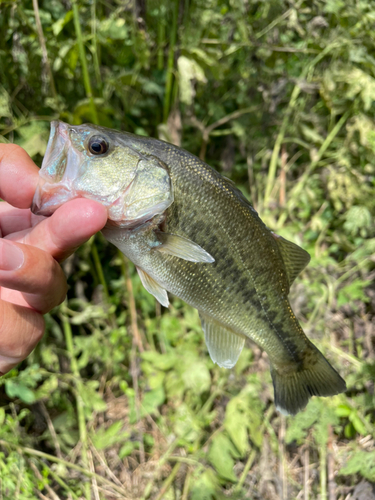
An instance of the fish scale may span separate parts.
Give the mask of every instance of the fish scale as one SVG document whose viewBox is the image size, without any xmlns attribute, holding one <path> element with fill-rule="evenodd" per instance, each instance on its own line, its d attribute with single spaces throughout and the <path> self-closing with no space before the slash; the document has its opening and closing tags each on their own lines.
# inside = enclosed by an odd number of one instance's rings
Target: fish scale
<svg viewBox="0 0 375 500">
<path fill-rule="evenodd" d="M 218 196 L 219 203 L 211 198 L 208 191 L 206 198 L 203 194 L 202 210 L 198 213 L 206 218 L 202 223 L 204 230 L 199 232 L 195 231 L 197 220 L 189 224 L 192 219 L 188 218 L 182 234 L 196 242 L 215 258 L 215 264 L 199 264 L 196 273 L 201 278 L 195 283 L 191 283 L 187 294 L 181 298 L 216 318 L 239 333 L 243 333 L 256 342 L 271 355 L 272 351 L 280 352 L 279 337 L 270 338 L 259 333 L 270 328 L 266 310 L 275 310 L 281 316 L 279 287 L 287 288 L 287 283 L 278 281 L 274 266 L 281 263 L 276 261 L 277 247 L 270 233 L 267 241 L 265 237 L 269 232 L 255 212 L 242 204 L 235 194 L 231 185 L 226 184 L 225 179 L 217 178 L 212 171 L 206 172 L 194 162 L 192 166 L 194 173 L 201 173 L 208 185 L 205 189 L 201 183 L 198 187 L 185 175 L 179 175 L 179 170 L 185 170 L 177 164 L 175 177 L 181 181 L 173 183 L 175 190 L 180 189 L 181 196 L 176 196 L 176 200 L 184 199 L 181 209 L 182 214 L 186 209 L 187 193 L 196 190 L 209 190 L 211 181 L 215 182 L 216 194 L 225 193 L 225 198 Z M 180 228 L 173 223 L 173 206 L 167 210 L 172 214 L 167 213 L 166 231 L 179 234 Z M 218 232 L 216 245 L 210 245 L 210 234 Z M 174 268 L 172 273 L 178 272 L 179 262 L 174 260 L 168 264 Z M 265 259 L 254 262 L 253 255 L 260 251 Z M 227 254 L 232 256 L 232 267 L 228 268 Z M 217 288 L 214 301 L 210 298 L 213 288 Z M 199 284 L 203 280 L 207 280 L 207 287 L 202 288 Z M 173 178 L 174 162 L 169 163 Z M 300 338 L 305 345 L 305 335 Z M 281 349 L 285 347 L 281 341 Z M 236 214 L 233 219 L 230 214 Z M 223 301 L 226 307 L 222 309 Z M 258 294 L 262 294 L 262 301 Z M 184 278 L 179 276 L 178 281 Z M 293 324 L 294 331 L 297 325 Z M 213 214 L 211 207 L 215 209 Z"/>
<path fill-rule="evenodd" d="M 290 286 L 297 275 L 308 263 L 309 255 L 296 245 L 278 236 L 268 229 L 250 204 L 232 182 L 191 154 L 165 142 L 90 125 L 72 126 L 57 121 L 52 126 L 51 137 L 41 171 L 41 182 L 34 198 L 33 212 L 48 215 L 63 203 L 77 196 L 85 196 L 97 199 L 108 207 L 109 220 L 102 234 L 136 264 L 143 284 L 163 305 L 168 305 L 168 291 L 199 310 L 208 349 L 213 361 L 226 368 L 233 367 L 241 353 L 245 337 L 249 338 L 266 351 L 270 359 L 276 406 L 283 413 L 294 414 L 305 407 L 311 395 L 330 396 L 345 390 L 345 382 L 303 332 L 291 308 L 288 298 Z M 44 171 L 48 171 L 48 184 L 43 177 Z M 107 149 L 96 157 L 104 144 Z M 96 142 L 96 148 L 90 151 L 92 141 Z M 54 169 L 56 181 L 51 188 Z M 64 142 L 64 148 L 60 151 L 57 146 Z M 50 166 L 48 158 L 53 158 L 54 164 Z M 65 173 L 60 175 L 65 161 Z M 100 175 L 107 175 L 101 183 Z"/>
</svg>

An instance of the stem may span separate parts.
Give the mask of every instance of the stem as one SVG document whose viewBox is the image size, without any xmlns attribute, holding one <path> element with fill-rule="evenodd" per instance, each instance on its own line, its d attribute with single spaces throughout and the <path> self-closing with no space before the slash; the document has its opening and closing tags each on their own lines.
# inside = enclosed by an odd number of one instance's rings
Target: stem
<svg viewBox="0 0 375 500">
<path fill-rule="evenodd" d="M 110 303 L 110 297 L 109 292 L 105 278 L 102 265 L 99 256 L 97 248 L 94 241 L 93 242 L 91 247 L 91 251 L 94 263 L 95 270 L 100 283 L 102 286 L 106 304 L 109 305 Z M 108 314 L 108 318 L 111 328 L 116 328 L 117 324 L 116 317 L 114 313 L 109 311 Z"/>
<path fill-rule="evenodd" d="M 169 50 L 168 55 L 167 70 L 164 102 L 163 115 L 164 122 L 166 122 L 168 118 L 171 105 L 171 98 L 173 78 L 174 64 L 175 47 L 177 35 L 177 31 L 178 23 L 177 24 L 179 5 L 179 0 L 174 0 L 173 17 Z"/>
<path fill-rule="evenodd" d="M 278 135 L 274 146 L 270 162 L 266 185 L 264 200 L 264 205 L 266 208 L 269 204 L 271 191 L 272 191 L 274 181 L 276 174 L 277 164 L 280 150 L 287 128 L 289 124 L 289 120 L 292 112 L 296 104 L 300 91 L 299 85 L 296 85 L 293 90 L 289 104 L 287 109 Z"/>
<path fill-rule="evenodd" d="M 320 447 L 320 499 L 323 500 L 327 500 L 327 489 L 326 485 L 327 481 L 327 473 L 326 469 L 327 463 L 327 453 L 326 444 L 324 444 L 324 445 Z"/>
<path fill-rule="evenodd" d="M 67 349 L 69 355 L 71 368 L 74 378 L 76 389 L 76 394 L 77 414 L 79 430 L 80 440 L 82 444 L 82 461 L 87 468 L 89 468 L 88 453 L 87 454 L 88 447 L 86 422 L 84 412 L 84 405 L 80 392 L 84 390 L 78 367 L 77 361 L 75 357 L 71 326 L 67 318 L 63 312 L 62 314 L 62 319 Z M 87 500 L 91 500 L 90 483 L 86 482 L 84 486 L 85 496 Z"/>
<path fill-rule="evenodd" d="M 163 456 L 159 458 L 157 466 L 153 472 L 151 477 L 144 490 L 142 498 L 139 500 L 146 500 L 151 493 L 152 488 L 155 480 L 166 461 L 171 460 L 175 460 L 191 464 L 193 465 L 192 459 L 181 457 L 171 456 L 174 451 L 182 439 L 191 431 L 189 427 L 181 436 L 175 437 L 167 449 Z M 197 416 L 202 416 L 207 411 L 209 407 L 213 402 L 216 397 L 222 392 L 221 389 L 217 389 L 217 390 L 213 392 L 206 402 L 199 410 L 197 413 Z M 265 421 L 266 423 L 273 410 L 271 406 L 266 415 L 264 423 Z M 220 386 L 224 384 L 224 380 L 219 381 Z M 201 465 L 199 462 L 195 461 L 195 465 Z M 201 447 L 203 448 L 207 445 L 208 441 Z M 211 435 L 209 439 L 213 436 Z"/>
<path fill-rule="evenodd" d="M 283 121 L 275 143 L 270 162 L 266 185 L 264 200 L 264 206 L 266 207 L 269 205 L 271 192 L 273 187 L 274 180 L 276 175 L 277 163 L 281 146 L 282 145 L 287 128 L 301 90 L 298 82 L 293 89 L 289 103 L 285 113 Z M 321 53 L 316 56 L 310 64 L 305 67 L 301 74 L 300 79 L 305 79 L 312 71 L 315 66 L 334 48 L 339 44 L 335 42 L 326 47 Z"/>
<path fill-rule="evenodd" d="M 157 61 L 157 70 L 162 71 L 164 67 L 164 57 L 165 35 L 165 20 L 164 22 L 165 15 L 165 11 L 164 6 L 160 6 L 160 10 L 161 18 L 159 18 L 158 29 L 158 38 Z"/>
<path fill-rule="evenodd" d="M 59 458 L 62 458 L 61 450 L 57 437 L 56 432 L 46 407 L 43 401 L 40 401 L 40 406 L 44 417 L 47 423 L 48 428 L 55 446 L 56 453 Z"/>
<path fill-rule="evenodd" d="M 257 109 L 256 106 L 249 106 L 251 107 L 244 108 L 231 113 L 223 117 L 207 127 L 194 116 L 190 116 L 190 121 L 202 134 L 202 142 L 199 157 L 204 162 L 208 142 L 209 140 L 210 134 L 212 134 L 215 129 L 230 121 L 239 117 L 245 114 L 254 112 Z"/>
<path fill-rule="evenodd" d="M 253 448 L 251 452 L 245 465 L 245 467 L 241 475 L 240 479 L 235 488 L 235 491 L 240 491 L 245 481 L 247 475 L 250 469 L 253 464 L 256 457 L 257 451 Z"/>
<path fill-rule="evenodd" d="M 364 265 L 369 263 L 369 261 L 368 257 L 367 257 L 362 260 L 356 265 L 354 266 L 342 275 L 336 280 L 336 285 L 341 283 L 345 281 L 351 276 L 361 269 Z"/>
<path fill-rule="evenodd" d="M 257 452 L 257 451 L 254 447 L 251 452 L 245 465 L 245 467 L 237 484 L 234 490 L 235 492 L 239 492 L 241 489 L 246 479 L 248 473 L 255 459 Z M 273 412 L 273 407 L 270 407 L 267 412 L 261 427 L 261 433 L 263 434 L 265 428 L 268 423 L 269 425 L 269 420 Z"/>
<path fill-rule="evenodd" d="M 103 92 L 102 87 L 102 81 L 100 71 L 100 66 L 99 62 L 98 49 L 96 33 L 96 0 L 92 0 L 91 10 L 92 28 L 92 52 L 93 56 L 94 70 L 97 84 L 101 97 Z"/>
<path fill-rule="evenodd" d="M 48 468 L 48 473 L 55 479 L 57 483 L 67 491 L 74 499 L 78 500 L 77 496 L 61 478 L 49 467 L 43 462 L 41 462 L 41 465 L 46 468 Z M 36 466 L 31 459 L 28 459 L 29 464 L 37 478 L 41 481 L 45 481 L 42 476 L 39 470 Z M 48 492 L 52 499 L 53 500 L 59 500 L 59 498 L 47 482 L 44 485 L 44 487 Z"/>
<path fill-rule="evenodd" d="M 309 454 L 309 446 L 307 445 L 304 452 L 304 500 L 309 500 L 309 469 L 310 465 Z"/>
<path fill-rule="evenodd" d="M 96 271 L 101 285 L 102 285 L 104 294 L 107 300 L 108 303 L 109 299 L 109 293 L 103 270 L 95 242 L 93 242 L 91 248 L 91 250 L 93 258 Z"/>
<path fill-rule="evenodd" d="M 159 494 L 156 498 L 155 500 L 162 500 L 166 492 L 167 492 L 171 485 L 180 468 L 181 468 L 182 463 L 176 463 L 170 474 L 165 481 L 161 489 Z"/>
<path fill-rule="evenodd" d="M 334 469 L 334 457 L 332 444 L 333 438 L 332 424 L 329 424 L 328 429 L 328 458 L 327 462 L 328 474 L 328 492 L 329 500 L 336 500 L 336 487 Z"/>
<path fill-rule="evenodd" d="M 127 493 L 124 489 L 119 487 L 104 477 L 85 469 L 84 468 L 65 460 L 63 460 L 52 455 L 33 449 L 21 446 L 14 443 L 11 443 L 5 440 L 0 440 L 0 446 L 8 447 L 13 449 L 21 453 L 42 458 L 56 463 L 64 465 L 66 467 L 77 471 L 89 478 L 95 477 L 97 481 L 110 487 L 117 492 L 121 494 L 122 500 L 130 500 L 129 497 L 123 496 Z"/>
<path fill-rule="evenodd" d="M 324 141 L 317 154 L 316 158 L 310 164 L 303 174 L 295 187 L 291 192 L 290 199 L 294 200 L 298 199 L 301 192 L 307 179 L 315 168 L 321 159 L 323 155 L 333 140 L 347 120 L 351 113 L 351 109 L 348 109 L 340 119 L 335 126 L 328 135 Z"/>
<path fill-rule="evenodd" d="M 72 6 L 74 22 L 75 29 L 79 51 L 80 58 L 82 69 L 83 79 L 86 95 L 89 101 L 90 108 L 92 119 L 95 124 L 99 124 L 96 107 L 94 102 L 92 90 L 89 75 L 86 58 L 81 28 L 79 20 L 79 14 L 78 9 L 77 0 L 72 0 Z"/>
<path fill-rule="evenodd" d="M 49 61 L 47 49 L 42 26 L 40 19 L 39 11 L 38 0 L 33 0 L 33 6 L 36 23 L 37 32 L 42 51 L 42 60 L 47 72 L 52 95 L 56 100 L 57 94 L 55 85 L 53 75 Z"/>
<path fill-rule="evenodd" d="M 62 480 L 60 476 L 53 471 L 53 469 L 49 468 L 49 472 L 58 484 L 64 488 L 75 500 L 79 500 L 79 498 L 66 483 Z"/>
<path fill-rule="evenodd" d="M 140 410 L 141 406 L 139 394 L 139 390 L 137 366 L 137 345 L 140 352 L 144 351 L 137 323 L 137 315 L 134 296 L 133 289 L 129 267 L 125 261 L 125 256 L 119 251 L 122 269 L 126 282 L 131 319 L 132 347 L 130 355 L 131 367 L 131 373 L 134 392 L 137 427 L 139 443 L 140 459 L 141 464 L 145 463 L 144 438 L 141 426 Z"/>
<path fill-rule="evenodd" d="M 147 484 L 144 490 L 141 500 L 145 500 L 150 496 L 154 481 L 164 464 L 169 458 L 170 456 L 178 445 L 180 439 L 176 438 L 175 438 L 169 446 L 165 453 L 164 454 L 159 460 L 156 468 L 153 473 L 151 478 Z M 186 435 L 188 431 L 187 430 Z"/>
<path fill-rule="evenodd" d="M 188 500 L 188 495 L 190 487 L 190 482 L 192 473 L 190 469 L 187 473 L 184 484 L 183 493 L 182 491 L 182 496 L 181 500 Z"/>
<path fill-rule="evenodd" d="M 144 350 L 138 326 L 137 319 L 137 314 L 135 301 L 133 289 L 129 267 L 127 264 L 125 256 L 119 251 L 118 253 L 121 260 L 121 266 L 124 277 L 125 278 L 128 295 L 129 305 L 131 320 L 131 327 L 133 338 L 140 352 L 143 352 Z"/>
<path fill-rule="evenodd" d="M 273 21 L 261 31 L 257 33 L 254 35 L 257 40 L 267 33 L 279 23 L 290 15 L 293 9 L 289 9 Z"/>
</svg>

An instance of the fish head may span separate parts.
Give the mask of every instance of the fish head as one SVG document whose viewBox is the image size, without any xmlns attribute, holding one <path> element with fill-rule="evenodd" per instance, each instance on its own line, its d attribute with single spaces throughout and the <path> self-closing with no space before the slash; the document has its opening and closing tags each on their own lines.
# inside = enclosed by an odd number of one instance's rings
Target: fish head
<svg viewBox="0 0 375 500">
<path fill-rule="evenodd" d="M 163 213 L 173 201 L 173 190 L 168 168 L 160 159 L 137 148 L 137 136 L 89 124 L 75 126 L 59 121 L 52 121 L 49 141 L 39 175 L 39 182 L 34 197 L 31 209 L 34 214 L 48 216 L 66 202 L 75 198 L 83 197 L 100 202 L 107 208 L 109 222 L 120 227 L 137 226 L 157 215 Z"/>
</svg>

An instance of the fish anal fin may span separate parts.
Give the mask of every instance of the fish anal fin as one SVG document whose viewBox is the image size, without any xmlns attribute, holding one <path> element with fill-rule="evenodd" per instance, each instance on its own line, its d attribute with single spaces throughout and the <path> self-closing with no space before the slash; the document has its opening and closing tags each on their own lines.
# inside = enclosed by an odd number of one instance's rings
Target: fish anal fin
<svg viewBox="0 0 375 500">
<path fill-rule="evenodd" d="M 168 296 L 166 290 L 162 287 L 147 273 L 137 266 L 136 267 L 142 283 L 145 289 L 157 299 L 161 305 L 165 307 L 169 307 L 169 301 Z"/>
<path fill-rule="evenodd" d="M 305 268 L 310 261 L 310 255 L 303 249 L 294 243 L 287 240 L 271 231 L 271 233 L 275 240 L 277 244 L 283 259 L 285 266 L 288 278 L 289 286 L 293 283 L 298 274 Z"/>
<path fill-rule="evenodd" d="M 275 407 L 282 415 L 294 415 L 304 408 L 307 404 L 311 396 L 321 396 L 326 397 L 335 395 L 346 391 L 346 386 L 345 382 L 317 348 L 311 344 L 307 349 L 305 360 L 302 366 L 296 365 L 295 370 L 289 365 L 285 370 L 275 363 L 271 368 L 271 372 L 274 388 Z"/>
<path fill-rule="evenodd" d="M 210 317 L 205 315 L 200 312 L 200 317 L 205 336 L 207 347 L 211 358 L 213 362 L 224 368 L 232 368 L 236 363 L 244 346 L 245 341 L 245 337 L 235 333 L 214 320 Z"/>
<path fill-rule="evenodd" d="M 214 262 L 215 260 L 212 256 L 196 243 L 184 237 L 173 234 L 166 233 L 162 231 L 155 231 L 158 240 L 160 241 L 161 245 L 154 247 L 155 251 L 163 252 L 191 262 L 210 263 Z"/>
</svg>

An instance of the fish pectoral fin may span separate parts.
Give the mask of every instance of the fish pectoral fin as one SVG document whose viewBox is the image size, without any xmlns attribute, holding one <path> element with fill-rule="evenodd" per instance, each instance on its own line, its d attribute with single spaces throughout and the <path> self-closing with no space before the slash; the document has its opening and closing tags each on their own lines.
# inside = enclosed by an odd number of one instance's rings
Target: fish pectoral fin
<svg viewBox="0 0 375 500">
<path fill-rule="evenodd" d="M 165 307 L 169 307 L 169 301 L 167 291 L 162 287 L 148 274 L 140 268 L 136 266 L 139 275 L 142 283 L 145 289 L 157 299 L 159 303 Z"/>
<path fill-rule="evenodd" d="M 235 333 L 209 317 L 200 312 L 200 316 L 202 327 L 204 331 L 207 347 L 212 361 L 221 367 L 228 368 L 232 368 L 236 363 L 244 346 L 245 341 L 245 337 Z"/>
<path fill-rule="evenodd" d="M 212 256 L 196 243 L 184 237 L 173 234 L 166 233 L 162 231 L 154 231 L 161 245 L 154 247 L 155 250 L 169 254 L 191 262 L 210 263 L 214 262 L 215 260 Z"/>
<path fill-rule="evenodd" d="M 271 231 L 272 236 L 273 236 L 277 243 L 283 259 L 286 268 L 289 284 L 290 285 L 292 284 L 297 276 L 307 265 L 310 261 L 310 256 L 308 252 L 307 252 L 297 245 L 287 240 Z"/>
</svg>

